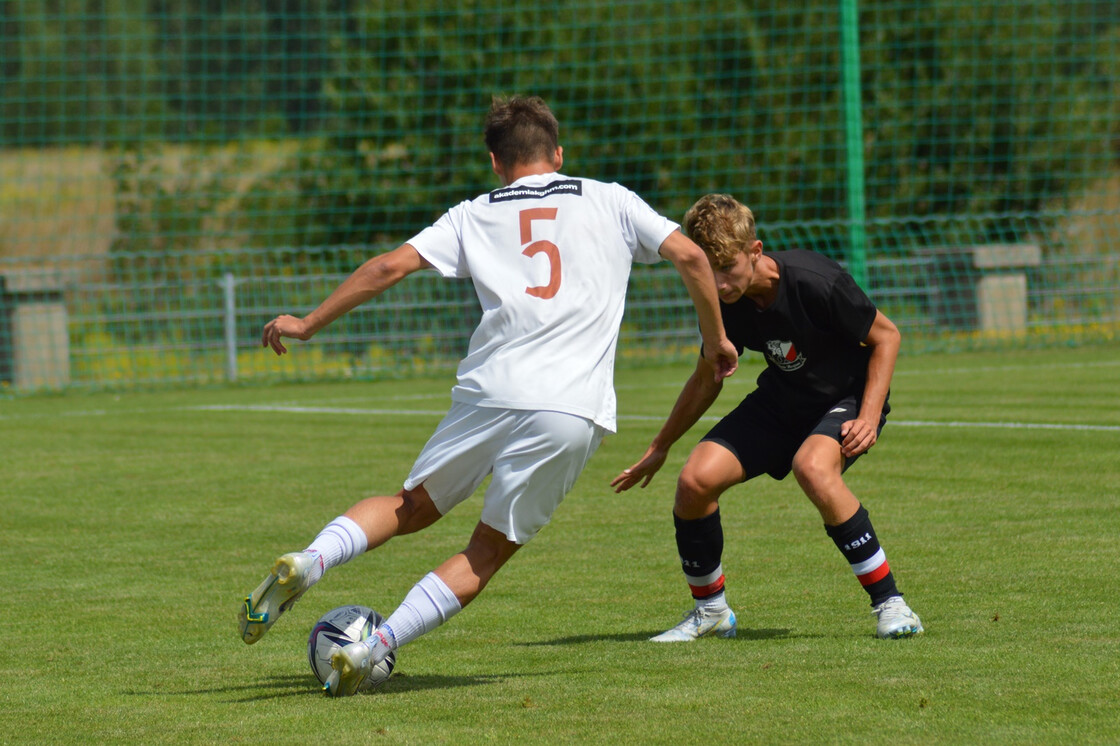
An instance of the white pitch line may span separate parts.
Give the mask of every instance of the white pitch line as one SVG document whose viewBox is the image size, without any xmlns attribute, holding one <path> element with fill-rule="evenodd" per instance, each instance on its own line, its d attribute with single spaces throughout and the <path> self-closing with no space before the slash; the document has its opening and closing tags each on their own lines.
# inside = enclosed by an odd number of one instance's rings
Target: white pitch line
<svg viewBox="0 0 1120 746">
<path fill-rule="evenodd" d="M 287 404 L 283 405 L 216 404 L 212 405 L 199 405 L 177 408 L 183 411 L 241 412 L 338 415 L 359 416 L 414 416 L 440 418 L 446 414 L 446 410 L 334 407 Z M 1120 426 L 1070 423 L 986 422 L 949 421 L 945 422 L 916 420 L 889 420 L 888 424 L 895 427 L 956 428 L 1069 431 L 1096 432 L 1120 432 Z M 0 415 L 0 422 L 24 419 L 44 419 L 62 416 L 69 417 L 96 417 L 114 415 L 147 414 L 167 409 L 151 410 L 142 408 L 118 410 L 73 410 L 61 413 Z M 635 415 L 619 414 L 617 420 L 636 422 L 663 422 L 665 417 L 661 415 Z M 704 422 L 717 422 L 722 418 L 718 416 L 704 416 L 699 419 Z"/>
<path fill-rule="evenodd" d="M 1044 364 L 1017 364 L 989 365 L 970 367 L 965 366 L 928 369 L 897 367 L 893 374 L 895 377 L 959 375 L 972 375 L 978 373 L 995 373 L 1026 370 L 1035 371 L 1044 369 L 1073 370 L 1120 366 L 1120 359 L 1083 362 L 1059 362 Z M 754 386 L 757 374 L 763 370 L 762 365 L 746 366 L 732 377 L 725 380 L 725 386 Z M 684 379 L 676 381 L 636 384 L 616 384 L 617 391 L 669 388 L 681 389 L 684 383 Z"/>
<path fill-rule="evenodd" d="M 969 367 L 964 366 L 950 368 L 928 369 L 896 369 L 894 375 L 918 376 L 925 375 L 969 375 L 977 373 L 996 373 L 1010 371 L 1053 369 L 1063 370 L 1068 369 L 1072 370 L 1120 366 L 1120 359 L 1115 360 L 1107 360 L 1080 362 L 1073 362 L 1069 361 L 1040 364 L 1014 364 L 992 365 Z"/>
<path fill-rule="evenodd" d="M 367 408 L 352 408 L 292 405 L 203 405 L 184 407 L 186 411 L 220 411 L 308 414 L 368 415 L 431 416 L 441 417 L 446 414 L 446 410 L 379 409 Z"/>
<path fill-rule="evenodd" d="M 441 417 L 446 414 L 446 410 L 425 410 L 333 407 L 290 405 L 201 405 L 184 408 L 191 411 L 220 411 L 307 414 L 328 414 L 370 416 L 392 415 L 407 416 L 426 416 Z M 1120 432 L 1120 426 L 1080 424 L 1004 422 L 977 422 L 951 421 L 945 422 L 910 420 L 888 420 L 889 425 L 908 427 L 988 428 L 1035 430 L 1054 430 Z M 665 416 L 653 415 L 622 415 L 617 416 L 620 421 L 663 421 Z M 701 421 L 720 421 L 720 416 L 704 416 Z"/>
<path fill-rule="evenodd" d="M 915 427 L 990 428 L 1040 430 L 1064 430 L 1087 431 L 1120 432 L 1120 426 L 1079 424 L 1051 423 L 992 422 L 973 422 L 953 421 L 947 422 L 925 421 L 892 421 L 888 420 L 888 424 Z"/>
</svg>

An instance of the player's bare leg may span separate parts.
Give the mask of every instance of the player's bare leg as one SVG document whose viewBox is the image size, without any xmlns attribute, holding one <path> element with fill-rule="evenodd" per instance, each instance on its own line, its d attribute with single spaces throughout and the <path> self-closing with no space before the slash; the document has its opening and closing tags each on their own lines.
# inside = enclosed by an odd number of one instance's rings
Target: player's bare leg
<svg viewBox="0 0 1120 746">
<path fill-rule="evenodd" d="M 724 446 L 708 441 L 703 441 L 696 446 L 690 455 L 678 479 L 673 512 L 675 516 L 685 520 L 696 520 L 713 514 L 718 508 L 718 501 L 723 492 L 742 481 L 743 469 L 737 458 Z"/>
<path fill-rule="evenodd" d="M 830 437 L 820 434 L 809 436 L 793 458 L 792 471 L 800 486 L 820 513 L 826 525 L 837 526 L 850 519 L 859 510 L 860 502 L 844 482 L 842 474 L 844 460 L 839 442 Z"/>
<path fill-rule="evenodd" d="M 678 549 L 686 579 L 695 603 L 678 624 L 666 631 L 649 639 L 655 642 L 688 642 L 705 636 L 734 637 L 738 626 L 735 615 L 726 603 L 721 559 L 723 540 L 718 501 L 723 492 L 743 479 L 743 470 L 738 460 L 727 448 L 714 442 L 703 441 L 693 450 L 678 480 L 674 508 L 674 519 Z"/>
<path fill-rule="evenodd" d="M 332 671 L 323 687 L 328 696 L 349 696 L 355 693 L 371 669 L 387 657 L 390 652 L 439 626 L 477 597 L 490 580 L 520 547 L 502 533 L 479 522 L 466 548 L 448 559 L 415 586 L 398 609 L 366 640 L 345 646 L 331 658 Z"/>
<path fill-rule="evenodd" d="M 866 511 L 844 481 L 842 475 L 844 460 L 839 442 L 828 436 L 818 434 L 808 437 L 793 459 L 793 471 L 798 482 L 824 519 L 826 531 L 849 563 L 855 575 L 871 598 L 872 612 L 877 618 L 876 633 L 879 638 L 909 637 L 924 632 L 918 617 L 909 607 L 898 590 L 885 555 Z"/>
<path fill-rule="evenodd" d="M 509 540 L 503 533 L 479 521 L 468 544 L 464 550 L 449 558 L 434 571 L 453 592 L 462 606 L 467 605 L 479 594 L 497 572 L 517 551 L 522 546 Z"/>
<path fill-rule="evenodd" d="M 435 523 L 441 515 L 422 484 L 411 490 L 402 490 L 394 495 L 370 497 L 360 501 L 346 511 L 345 515 L 359 525 L 365 531 L 369 550 L 381 545 L 393 537 L 417 532 Z"/>
<path fill-rule="evenodd" d="M 369 497 L 359 502 L 325 528 L 306 550 L 282 555 L 274 564 L 269 574 L 255 590 L 244 599 L 239 617 L 240 632 L 245 643 L 253 644 L 320 579 L 326 570 L 384 543 L 394 536 L 416 532 L 439 520 L 440 514 L 422 485 L 416 489 L 399 491 L 396 495 Z"/>
</svg>

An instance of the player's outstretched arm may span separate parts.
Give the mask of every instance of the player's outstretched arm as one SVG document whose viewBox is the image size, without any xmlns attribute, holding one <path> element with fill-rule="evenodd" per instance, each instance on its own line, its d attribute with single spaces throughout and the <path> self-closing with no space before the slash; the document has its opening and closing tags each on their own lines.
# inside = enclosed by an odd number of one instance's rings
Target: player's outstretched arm
<svg viewBox="0 0 1120 746">
<path fill-rule="evenodd" d="M 844 423 L 841 429 L 841 445 L 843 454 L 847 459 L 862 454 L 871 448 L 877 440 L 877 428 L 888 393 L 901 343 L 901 335 L 895 324 L 881 312 L 877 312 L 871 328 L 864 343 L 871 351 L 868 363 L 867 377 L 861 402 L 861 407 L 856 419 Z"/>
<path fill-rule="evenodd" d="M 672 445 L 684 435 L 714 403 L 722 388 L 722 381 L 717 379 L 711 363 L 704 357 L 700 357 L 695 370 L 685 384 L 668 418 L 641 459 L 614 478 L 610 484 L 617 494 L 627 490 L 639 483 L 642 488 L 646 487 L 664 463 Z"/>
<path fill-rule="evenodd" d="M 354 308 L 376 297 L 411 273 L 431 266 L 411 245 L 406 243 L 394 250 L 367 260 L 333 291 L 314 311 L 302 318 L 283 314 L 265 325 L 262 334 L 262 346 L 272 348 L 278 355 L 286 353 L 288 349 L 280 342 L 283 337 L 307 340 L 320 330 Z"/>
<path fill-rule="evenodd" d="M 695 306 L 703 340 L 704 355 L 712 365 L 714 380 L 719 381 L 734 373 L 738 364 L 738 354 L 733 344 L 727 339 L 723 325 L 714 277 L 706 256 L 701 248 L 677 229 L 666 238 L 659 249 L 661 255 L 672 262 L 681 276 Z"/>
</svg>

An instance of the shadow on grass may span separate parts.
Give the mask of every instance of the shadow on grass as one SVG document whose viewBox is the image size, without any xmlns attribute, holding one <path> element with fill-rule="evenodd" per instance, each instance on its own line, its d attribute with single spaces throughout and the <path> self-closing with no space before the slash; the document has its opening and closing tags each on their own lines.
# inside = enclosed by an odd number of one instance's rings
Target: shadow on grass
<svg viewBox="0 0 1120 746">
<path fill-rule="evenodd" d="M 146 697 L 161 696 L 193 696 L 219 694 L 236 695 L 242 692 L 245 696 L 235 696 L 230 701 L 240 703 L 271 700 L 289 697 L 324 696 L 318 683 L 309 675 L 286 675 L 269 677 L 236 684 L 176 691 L 124 691 L 125 695 Z M 427 674 L 413 675 L 398 671 L 383 685 L 360 696 L 428 690 L 490 685 L 511 679 L 554 675 L 556 672 L 543 672 L 456 676 Z"/>
<path fill-rule="evenodd" d="M 651 637 L 658 634 L 664 630 L 654 630 L 647 632 L 618 634 L 598 635 L 592 634 L 571 636 L 549 640 L 518 643 L 518 645 L 530 647 L 536 646 L 571 645 L 603 641 L 624 642 L 646 642 Z M 791 637 L 791 629 L 751 629 L 740 627 L 735 638 L 729 638 L 731 642 L 749 640 L 765 640 Z"/>
<path fill-rule="evenodd" d="M 553 676 L 560 672 L 554 671 L 535 671 L 531 673 L 517 673 L 462 675 L 458 676 L 430 674 L 411 675 L 403 672 L 394 674 L 389 680 L 368 694 L 420 691 L 435 689 L 448 689 L 469 686 L 481 686 L 502 683 L 509 680 Z"/>
</svg>

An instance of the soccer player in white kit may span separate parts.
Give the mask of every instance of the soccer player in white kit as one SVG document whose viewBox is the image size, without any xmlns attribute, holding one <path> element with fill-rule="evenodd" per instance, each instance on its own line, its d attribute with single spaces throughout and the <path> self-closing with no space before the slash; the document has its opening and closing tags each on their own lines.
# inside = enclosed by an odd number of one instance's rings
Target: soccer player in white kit
<svg viewBox="0 0 1120 746">
<path fill-rule="evenodd" d="M 472 494 L 491 473 L 481 517 L 466 547 L 421 579 L 368 640 L 348 645 L 335 655 L 325 689 L 330 696 L 353 695 L 369 671 L 393 650 L 442 624 L 477 596 L 497 570 L 548 521 L 606 434 L 615 430 L 614 358 L 631 264 L 669 259 L 680 273 L 697 311 L 706 356 L 721 380 L 737 368 L 737 352 L 724 333 L 713 276 L 703 251 L 635 194 L 621 186 L 562 175 L 557 119 L 537 96 L 494 100 L 486 120 L 485 141 L 502 188 L 461 203 L 399 248 L 365 262 L 307 317 L 279 316 L 264 327 L 262 344 L 283 355 L 283 337 L 305 340 L 348 311 L 373 298 L 413 272 L 432 267 L 445 277 L 471 278 L 484 312 L 458 370 L 451 409 L 422 450 L 398 494 L 363 499 L 328 525 L 304 551 L 281 555 L 261 585 L 245 598 L 239 619 L 243 641 L 253 644 L 326 570 L 398 536 L 424 529 Z"/>
</svg>

